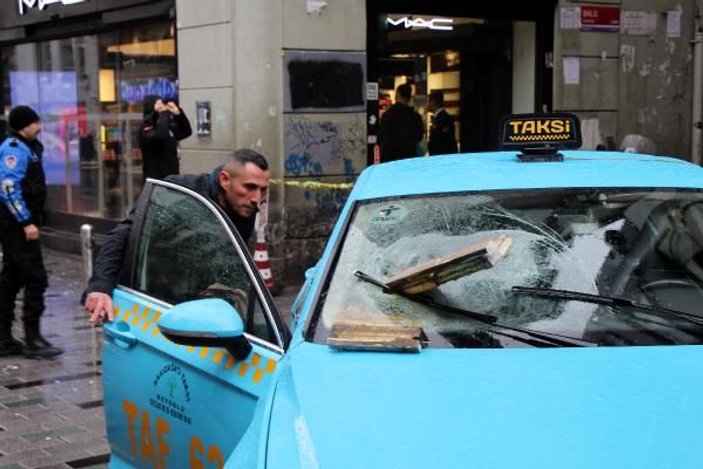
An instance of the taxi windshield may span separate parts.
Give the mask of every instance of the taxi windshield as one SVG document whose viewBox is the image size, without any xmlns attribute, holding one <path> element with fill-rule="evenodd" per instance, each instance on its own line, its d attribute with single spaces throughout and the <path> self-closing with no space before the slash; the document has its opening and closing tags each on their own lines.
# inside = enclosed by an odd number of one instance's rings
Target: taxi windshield
<svg viewBox="0 0 703 469">
<path fill-rule="evenodd" d="M 313 341 L 328 344 L 334 326 L 349 324 L 373 327 L 414 327 L 423 330 L 429 347 L 449 348 L 522 347 L 534 346 L 533 342 L 515 334 L 505 334 L 498 326 L 538 331 L 597 345 L 670 345 L 703 343 L 703 295 L 703 191 L 644 188 L 640 189 L 560 189 L 508 191 L 414 196 L 357 203 L 311 325 Z M 456 309 L 494 317 L 496 325 L 478 316 L 454 314 Z M 439 264 L 447 268 L 430 272 L 418 282 L 418 271 Z M 502 250 L 491 258 L 484 248 L 497 240 Z M 407 290 L 381 288 L 389 282 Z M 359 272 L 379 282 L 362 281 Z M 463 263 L 454 263 L 462 255 Z"/>
</svg>

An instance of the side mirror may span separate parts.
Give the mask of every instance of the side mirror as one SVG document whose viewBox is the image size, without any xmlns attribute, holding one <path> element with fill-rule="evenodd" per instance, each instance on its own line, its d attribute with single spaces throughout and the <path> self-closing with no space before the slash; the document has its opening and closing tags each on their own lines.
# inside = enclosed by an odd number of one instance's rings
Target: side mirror
<svg viewBox="0 0 703 469">
<path fill-rule="evenodd" d="M 224 348 L 238 360 L 244 359 L 251 352 L 252 346 L 244 336 L 244 325 L 239 313 L 227 301 L 220 299 L 201 299 L 182 303 L 175 306 L 158 320 L 157 324 L 163 335 L 169 340 L 180 345 Z"/>
</svg>

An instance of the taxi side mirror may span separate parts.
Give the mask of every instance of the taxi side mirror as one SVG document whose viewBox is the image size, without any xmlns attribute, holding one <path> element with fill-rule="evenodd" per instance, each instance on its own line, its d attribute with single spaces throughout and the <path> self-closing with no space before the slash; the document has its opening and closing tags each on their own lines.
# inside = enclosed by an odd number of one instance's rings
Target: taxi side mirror
<svg viewBox="0 0 703 469">
<path fill-rule="evenodd" d="M 156 322 L 162 334 L 169 340 L 179 345 L 224 348 L 236 359 L 243 360 L 250 352 L 252 347 L 244 335 L 244 325 L 239 313 L 225 300 L 214 298 L 210 299 L 202 299 L 181 303 L 173 307 Z"/>
</svg>

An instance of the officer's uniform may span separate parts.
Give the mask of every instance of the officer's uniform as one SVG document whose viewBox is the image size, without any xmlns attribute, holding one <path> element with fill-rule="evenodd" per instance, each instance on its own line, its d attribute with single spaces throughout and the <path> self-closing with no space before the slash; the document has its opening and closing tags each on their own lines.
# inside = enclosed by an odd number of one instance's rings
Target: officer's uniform
<svg viewBox="0 0 703 469">
<path fill-rule="evenodd" d="M 48 284 L 39 241 L 26 241 L 24 227 L 30 224 L 39 225 L 46 194 L 46 185 L 41 159 L 42 145 L 36 141 L 31 144 L 17 136 L 11 136 L 0 146 L 0 235 L 3 251 L 3 268 L 0 277 L 0 341 L 11 339 L 11 328 L 14 317 L 15 300 L 20 289 L 24 287 L 24 298 L 23 321 L 25 325 L 25 333 L 38 332 L 39 319 L 44 309 L 44 293 Z"/>
</svg>

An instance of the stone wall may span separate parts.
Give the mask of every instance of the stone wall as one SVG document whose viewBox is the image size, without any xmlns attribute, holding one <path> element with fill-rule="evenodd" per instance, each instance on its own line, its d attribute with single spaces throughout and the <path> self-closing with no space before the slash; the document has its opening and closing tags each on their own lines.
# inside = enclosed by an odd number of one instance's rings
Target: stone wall
<svg viewBox="0 0 703 469">
<path fill-rule="evenodd" d="M 582 120 L 584 135 L 584 148 L 594 149 L 598 143 L 620 149 L 626 135 L 635 134 L 649 138 L 656 146 L 656 153 L 690 159 L 692 62 L 691 42 L 694 32 L 695 0 L 674 2 L 663 0 L 604 0 L 597 3 L 561 0 L 556 13 L 555 28 L 554 79 L 554 110 L 576 112 Z M 620 8 L 620 27 L 612 31 L 587 31 L 587 24 L 574 29 L 568 18 L 573 9 L 593 6 Z M 578 68 L 578 79 L 573 71 Z"/>
</svg>

